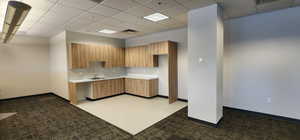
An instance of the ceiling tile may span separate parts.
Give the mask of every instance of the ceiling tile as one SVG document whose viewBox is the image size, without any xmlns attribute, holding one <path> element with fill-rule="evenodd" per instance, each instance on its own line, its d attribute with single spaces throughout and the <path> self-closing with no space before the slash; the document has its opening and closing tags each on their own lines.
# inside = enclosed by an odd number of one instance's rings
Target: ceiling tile
<svg viewBox="0 0 300 140">
<path fill-rule="evenodd" d="M 137 24 L 146 26 L 150 26 L 159 25 L 157 24 L 159 23 L 155 22 L 142 18 L 141 18 L 137 20 L 136 23 Z"/>
<path fill-rule="evenodd" d="M 100 4 L 90 10 L 88 11 L 95 13 L 106 16 L 112 16 L 117 14 L 121 12 L 121 11 L 116 9 L 107 7 Z"/>
<path fill-rule="evenodd" d="M 174 17 L 174 19 L 175 19 L 181 22 L 182 23 L 187 23 L 188 21 L 188 17 L 187 13 L 183 13 L 185 14 L 181 14 Z"/>
<path fill-rule="evenodd" d="M 143 4 L 144 5 L 152 1 L 153 0 L 133 0 L 140 4 Z"/>
<path fill-rule="evenodd" d="M 99 3 L 94 2 L 90 0 L 61 0 L 57 3 L 64 5 L 69 6 L 71 7 L 80 9 L 85 10 L 89 10 L 89 9 L 94 7 Z"/>
<path fill-rule="evenodd" d="M 258 5 L 257 5 L 256 9 L 257 7 L 257 11 L 258 13 L 262 12 L 266 12 L 280 9 L 287 8 L 293 5 L 294 1 L 292 0 L 281 0 L 277 1 L 269 3 Z"/>
<path fill-rule="evenodd" d="M 77 31 L 91 24 L 92 23 L 93 23 L 92 21 L 88 20 L 75 20 L 70 22 L 64 26 L 66 30 L 67 29 L 68 30 Z"/>
<path fill-rule="evenodd" d="M 136 7 L 131 8 L 124 12 L 131 14 L 132 15 L 134 15 L 140 17 L 148 16 L 149 15 L 155 13 L 155 11 L 151 9 L 141 5 Z"/>
<path fill-rule="evenodd" d="M 54 3 L 58 2 L 60 0 L 48 0 L 49 2 Z"/>
<path fill-rule="evenodd" d="M 105 0 L 105 1 L 100 4 L 102 4 L 109 7 L 117 9 L 124 11 L 132 7 L 135 7 L 139 5 L 138 3 L 133 0 Z"/>
<path fill-rule="evenodd" d="M 80 16 L 76 17 L 77 20 L 85 20 L 94 21 L 92 22 L 100 21 L 106 18 L 107 17 L 98 14 L 87 12 L 82 13 Z"/>
<path fill-rule="evenodd" d="M 71 18 L 77 16 L 78 16 L 85 11 L 79 9 L 70 7 L 57 4 L 52 8 L 50 9 L 51 10 L 49 11 L 54 13 L 58 16 L 64 16 L 66 18 Z"/>
<path fill-rule="evenodd" d="M 138 19 L 138 17 L 128 14 L 124 12 L 118 14 L 112 17 L 115 18 L 119 20 L 132 23 L 136 23 L 136 22 Z"/>
<path fill-rule="evenodd" d="M 179 21 L 175 19 L 171 18 L 168 19 L 164 20 L 158 22 L 158 23 L 163 25 L 164 26 L 171 26 L 169 27 L 174 26 L 182 25 L 184 24 Z"/>
<path fill-rule="evenodd" d="M 79 30 L 86 32 L 95 32 L 99 31 L 99 30 L 103 25 L 103 23 L 100 23 L 97 22 L 93 23 L 84 27 L 81 29 Z"/>
<path fill-rule="evenodd" d="M 148 3 L 144 5 L 146 6 L 157 11 L 163 11 L 171 8 L 181 6 L 174 0 L 153 0 Z"/>
<path fill-rule="evenodd" d="M 43 24 L 56 26 L 60 26 L 64 24 L 65 24 L 72 19 L 72 17 L 60 14 L 58 14 L 54 12 L 48 12 L 46 15 L 41 18 L 42 19 L 38 21 L 40 22 L 38 23 Z"/>
<path fill-rule="evenodd" d="M 214 4 L 217 2 L 214 0 L 175 0 L 184 6 L 185 7 L 189 9 L 192 9 L 204 7 L 212 4 Z M 239 0 L 242 1 L 244 0 Z"/>
<path fill-rule="evenodd" d="M 188 12 L 188 9 L 180 5 L 163 11 L 161 13 L 170 17 L 174 17 L 179 15 L 184 14 Z"/>
<path fill-rule="evenodd" d="M 34 26 L 36 27 L 29 30 L 28 31 L 26 34 L 34 36 L 38 36 L 49 37 L 54 35 L 62 31 L 63 31 L 63 29 L 55 26 L 51 26 L 44 24 L 35 24 Z"/>
<path fill-rule="evenodd" d="M 121 26 L 127 22 L 123 23 L 125 22 L 118 19 L 110 17 L 107 18 L 103 18 L 105 19 L 99 21 L 98 23 L 104 24 L 107 25 L 109 24 L 113 26 Z"/>
<path fill-rule="evenodd" d="M 51 7 L 55 4 L 54 3 L 47 0 L 24 0 L 21 2 L 23 2 L 31 6 L 33 8 L 30 10 L 37 10 L 44 11 L 48 11 L 50 8 Z"/>
</svg>

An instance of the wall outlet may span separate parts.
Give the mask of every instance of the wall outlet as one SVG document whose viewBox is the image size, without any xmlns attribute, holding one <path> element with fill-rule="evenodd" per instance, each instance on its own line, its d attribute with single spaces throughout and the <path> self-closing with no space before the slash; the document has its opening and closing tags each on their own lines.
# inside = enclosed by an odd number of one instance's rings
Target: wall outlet
<svg viewBox="0 0 300 140">
<path fill-rule="evenodd" d="M 271 103 L 272 101 L 272 100 L 269 96 L 267 99 L 267 103 Z"/>
</svg>

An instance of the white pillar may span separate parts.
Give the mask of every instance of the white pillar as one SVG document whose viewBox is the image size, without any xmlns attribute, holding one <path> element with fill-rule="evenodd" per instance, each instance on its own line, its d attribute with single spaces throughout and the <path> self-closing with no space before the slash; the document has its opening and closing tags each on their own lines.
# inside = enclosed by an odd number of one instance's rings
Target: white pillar
<svg viewBox="0 0 300 140">
<path fill-rule="evenodd" d="M 222 74 L 223 44 L 223 24 L 221 16 L 221 11 L 217 4 L 206 7 L 192 10 L 188 13 L 188 58 L 189 62 L 188 67 L 189 71 L 188 76 L 188 116 L 191 118 L 203 121 L 214 124 L 217 124 L 223 115 L 222 92 Z"/>
</svg>

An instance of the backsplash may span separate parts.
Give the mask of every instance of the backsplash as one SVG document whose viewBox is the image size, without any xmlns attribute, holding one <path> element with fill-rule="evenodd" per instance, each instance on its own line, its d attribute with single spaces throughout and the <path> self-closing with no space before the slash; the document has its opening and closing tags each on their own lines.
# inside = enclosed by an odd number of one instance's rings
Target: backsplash
<svg viewBox="0 0 300 140">
<path fill-rule="evenodd" d="M 137 68 L 126 68 L 126 72 L 129 76 L 131 74 L 140 75 L 156 75 L 156 77 L 159 73 L 159 68 L 141 68 L 135 67 Z"/>
<path fill-rule="evenodd" d="M 76 80 L 90 78 L 95 76 L 93 75 L 96 75 L 100 77 L 110 77 L 126 75 L 126 69 L 122 67 L 107 68 L 103 68 L 101 62 L 91 62 L 89 68 L 85 69 L 77 69 L 69 70 L 69 80 Z"/>
</svg>

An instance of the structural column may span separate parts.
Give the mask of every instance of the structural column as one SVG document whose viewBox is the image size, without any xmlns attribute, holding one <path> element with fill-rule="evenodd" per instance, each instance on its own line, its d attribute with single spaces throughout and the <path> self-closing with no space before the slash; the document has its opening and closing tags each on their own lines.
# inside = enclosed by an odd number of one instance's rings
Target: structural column
<svg viewBox="0 0 300 140">
<path fill-rule="evenodd" d="M 191 10 L 188 14 L 188 58 L 189 62 L 188 67 L 189 71 L 188 80 L 188 116 L 191 118 L 203 121 L 214 124 L 217 124 L 223 115 L 222 92 L 222 76 L 223 44 L 223 24 L 221 16 L 221 10 L 216 3 L 207 7 Z"/>
</svg>

